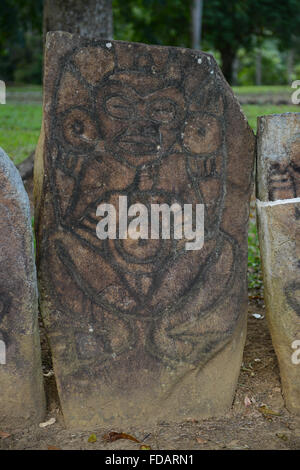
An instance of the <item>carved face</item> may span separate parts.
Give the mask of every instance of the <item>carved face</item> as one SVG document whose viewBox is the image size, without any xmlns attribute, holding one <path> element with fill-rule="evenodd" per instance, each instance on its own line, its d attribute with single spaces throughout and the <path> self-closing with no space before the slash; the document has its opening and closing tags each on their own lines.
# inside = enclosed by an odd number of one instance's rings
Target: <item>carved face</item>
<svg viewBox="0 0 300 470">
<path fill-rule="evenodd" d="M 161 88 L 160 80 L 147 86 L 147 76 L 145 76 L 145 84 L 142 89 L 139 83 L 141 76 L 137 78 L 135 74 L 127 73 L 120 77 L 116 76 L 111 77 L 108 85 L 99 88 L 97 96 L 97 108 L 101 129 L 105 138 L 107 150 L 117 158 L 122 159 L 137 167 L 143 163 L 152 162 L 164 156 L 174 145 L 178 137 L 178 127 L 182 121 L 184 113 L 184 99 L 181 91 L 175 87 Z"/>
<path fill-rule="evenodd" d="M 300 194 L 300 135 L 298 134 L 288 141 L 285 147 L 286 159 L 281 159 L 280 162 L 275 162 L 270 165 L 268 182 L 269 186 L 269 200 L 286 199 L 298 198 Z"/>
</svg>

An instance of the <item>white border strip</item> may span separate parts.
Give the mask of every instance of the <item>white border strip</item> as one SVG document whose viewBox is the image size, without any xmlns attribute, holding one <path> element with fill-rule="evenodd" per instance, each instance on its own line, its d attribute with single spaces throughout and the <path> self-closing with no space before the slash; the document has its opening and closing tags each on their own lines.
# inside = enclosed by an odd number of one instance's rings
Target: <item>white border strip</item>
<svg viewBox="0 0 300 470">
<path fill-rule="evenodd" d="M 288 204 L 300 203 L 300 197 L 296 197 L 298 198 L 287 199 L 272 201 L 261 201 L 258 199 L 256 199 L 256 203 L 258 207 L 275 206 L 277 205 Z"/>
</svg>

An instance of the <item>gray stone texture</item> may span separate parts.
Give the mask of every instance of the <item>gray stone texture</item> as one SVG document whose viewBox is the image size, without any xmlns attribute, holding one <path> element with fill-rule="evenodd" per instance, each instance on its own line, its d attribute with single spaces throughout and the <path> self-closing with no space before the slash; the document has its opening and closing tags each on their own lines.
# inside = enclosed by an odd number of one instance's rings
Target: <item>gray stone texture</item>
<svg viewBox="0 0 300 470">
<path fill-rule="evenodd" d="M 262 259 L 267 317 L 272 337 L 273 344 L 278 358 L 284 396 L 287 408 L 293 412 L 300 413 L 300 364 L 295 361 L 295 342 L 300 340 L 300 113 L 286 113 L 288 114 L 264 116 L 259 119 L 258 124 L 257 209 L 261 255 Z"/>
<path fill-rule="evenodd" d="M 25 425 L 39 422 L 44 417 L 45 407 L 38 323 L 38 296 L 32 231 L 29 201 L 20 176 L 17 170 L 7 155 L 0 148 L 0 331 L 1 353 L 0 364 L 0 428 L 5 429 L 18 425 Z"/>
<path fill-rule="evenodd" d="M 255 141 L 254 136 L 230 88 L 224 79 L 213 57 L 198 51 L 113 41 L 89 41 L 69 34 L 49 33 L 46 46 L 44 95 L 44 123 L 36 156 L 35 177 L 38 265 L 42 313 L 50 341 L 61 404 L 66 424 L 71 427 L 144 423 L 165 419 L 183 419 L 189 416 L 205 417 L 224 413 L 231 406 L 240 369 L 246 332 L 247 294 L 247 227 L 252 180 Z M 205 241 L 202 250 L 185 251 L 185 240 L 99 240 L 96 235 L 96 209 L 100 202 L 117 204 L 119 195 L 127 195 L 129 203 L 205 204 Z"/>
</svg>

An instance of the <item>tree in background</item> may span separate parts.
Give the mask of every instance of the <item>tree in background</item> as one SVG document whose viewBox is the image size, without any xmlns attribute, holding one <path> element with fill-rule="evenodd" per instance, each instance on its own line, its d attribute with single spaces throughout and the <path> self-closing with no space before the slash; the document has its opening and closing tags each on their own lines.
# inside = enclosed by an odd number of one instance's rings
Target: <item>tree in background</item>
<svg viewBox="0 0 300 470">
<path fill-rule="evenodd" d="M 201 43 L 202 49 L 214 52 L 220 61 L 224 75 L 230 83 L 234 83 L 234 77 L 243 77 L 243 84 L 255 82 L 255 70 L 248 71 L 238 70 L 238 60 L 243 50 L 245 60 L 240 62 L 244 68 L 251 62 L 251 68 L 255 67 L 255 57 L 252 52 L 258 51 L 257 65 L 262 64 L 262 70 L 257 76 L 264 84 L 266 72 L 268 73 L 267 82 L 282 83 L 293 76 L 294 63 L 299 61 L 300 0 L 286 0 L 282 2 L 274 0 L 112 0 L 114 25 L 114 38 L 124 40 L 175 46 L 198 47 L 200 29 L 192 19 L 201 18 L 199 7 L 193 10 L 192 6 L 203 5 L 203 31 Z M 1 0 L 0 29 L 0 79 L 22 82 L 41 83 L 43 0 Z M 45 0 L 44 30 L 66 30 L 90 37 L 103 37 L 110 38 L 112 34 L 112 19 L 111 0 Z M 267 50 L 272 40 L 276 47 L 271 47 L 272 53 L 278 51 L 278 58 L 274 61 Z M 267 71 L 266 67 L 272 68 L 271 74 Z"/>
<path fill-rule="evenodd" d="M 112 7 L 111 0 L 44 0 L 44 17 L 43 21 L 44 39 L 47 32 L 58 30 L 78 34 L 85 37 L 92 38 L 99 37 L 101 38 L 112 39 L 113 30 L 112 11 Z"/>
<path fill-rule="evenodd" d="M 191 12 L 192 24 L 192 48 L 195 49 L 201 49 L 202 29 L 203 6 L 203 4 L 204 0 L 193 0 L 191 7 L 192 8 Z"/>
<path fill-rule="evenodd" d="M 256 45 L 257 41 L 273 36 L 279 39 L 282 48 L 289 48 L 294 35 L 299 36 L 300 26 L 300 0 L 286 0 L 282 2 L 275 0 L 209 0 L 209 2 L 205 2 L 203 21 L 203 33 L 213 45 L 214 49 L 218 50 L 221 55 L 223 73 L 228 81 L 232 82 L 234 63 L 238 50 L 243 47 L 246 51 L 251 51 Z"/>
<path fill-rule="evenodd" d="M 154 44 L 186 47 L 191 44 L 191 20 L 190 1 L 178 0 L 113 0 L 114 32 L 114 38 L 117 39 Z"/>
<path fill-rule="evenodd" d="M 6 81 L 14 81 L 36 83 L 40 83 L 42 76 L 42 43 L 41 39 L 43 0 L 1 0 L 0 31 L 0 78 Z"/>
<path fill-rule="evenodd" d="M 266 38 L 277 37 L 281 48 L 290 49 L 294 36 L 299 37 L 300 25 L 300 0 L 287 0 L 280 2 L 272 0 L 203 0 L 203 32 L 202 49 L 207 50 L 212 50 L 220 52 L 222 69 L 227 81 L 233 83 L 234 67 L 239 48 L 248 52 L 253 51 L 257 44 Z M 148 43 L 192 47 L 192 26 L 191 9 L 195 0 L 126 0 L 113 0 L 115 31 L 116 38 Z"/>
<path fill-rule="evenodd" d="M 43 46 L 42 33 L 44 25 L 44 34 L 49 30 L 62 30 L 80 34 L 87 37 L 99 37 L 112 38 L 112 11 L 111 0 L 1 0 L 0 31 L 0 79 L 10 82 L 27 83 L 41 83 L 42 77 L 42 66 Z"/>
</svg>

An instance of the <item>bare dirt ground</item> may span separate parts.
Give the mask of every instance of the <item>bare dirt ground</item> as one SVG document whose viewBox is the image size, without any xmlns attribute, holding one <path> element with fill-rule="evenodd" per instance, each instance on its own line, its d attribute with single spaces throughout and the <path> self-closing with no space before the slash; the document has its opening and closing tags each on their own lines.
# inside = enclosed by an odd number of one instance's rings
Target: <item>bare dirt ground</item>
<svg viewBox="0 0 300 470">
<path fill-rule="evenodd" d="M 37 426 L 21 429 L 1 429 L 0 431 L 9 433 L 9 437 L 0 438 L 0 450 L 8 449 L 23 450 L 27 449 L 54 450 L 58 449 L 123 450 L 139 450 L 141 444 L 124 439 L 106 443 L 102 436 L 112 431 L 128 433 L 154 450 L 189 450 L 204 449 L 215 450 L 223 449 L 249 450 L 260 449 L 293 450 L 300 449 L 300 417 L 293 416 L 285 409 L 282 396 L 277 362 L 264 316 L 264 306 L 260 295 L 252 295 L 249 301 L 249 315 L 247 340 L 236 394 L 233 406 L 226 416 L 216 419 L 198 420 L 194 415 L 182 422 L 173 422 L 171 416 L 169 422 L 161 422 L 151 429 L 147 424 L 142 428 L 111 429 L 107 428 L 92 428 L 88 431 L 80 432 L 69 431 L 64 428 L 63 418 L 59 408 L 54 376 L 45 377 L 48 405 L 47 420 L 54 417 L 57 422 L 43 429 Z M 44 372 L 47 376 L 51 368 L 51 360 L 45 335 L 42 330 L 42 341 Z M 92 434 L 96 435 L 97 441 L 92 443 L 87 441 Z M 255 312 L 263 317 L 259 319 L 252 316 Z"/>
<path fill-rule="evenodd" d="M 0 429 L 0 450 L 70 450 L 74 449 L 85 450 L 139 450 L 141 444 L 129 440 L 105 441 L 102 437 L 112 431 L 127 433 L 154 450 L 266 450 L 300 450 L 300 417 L 293 416 L 284 407 L 278 366 L 267 325 L 263 297 L 261 289 L 249 292 L 248 331 L 243 361 L 234 402 L 231 410 L 223 418 L 198 420 L 196 416 L 191 416 L 183 422 L 173 422 L 171 415 L 168 422 L 159 422 L 156 427 L 149 427 L 146 422 L 143 428 L 135 428 L 129 427 L 125 429 L 92 428 L 88 431 L 80 432 L 69 431 L 64 428 L 63 417 L 61 413 L 56 389 L 55 378 L 52 372 L 51 356 L 42 323 L 41 327 L 41 338 L 48 412 L 46 419 L 55 418 L 55 423 L 44 428 L 36 427 L 13 429 Z M 32 181 L 28 181 L 25 185 L 32 200 Z M 95 434 L 96 442 L 88 442 L 91 434 Z M 261 318 L 255 318 L 252 314 L 259 314 Z"/>
</svg>

